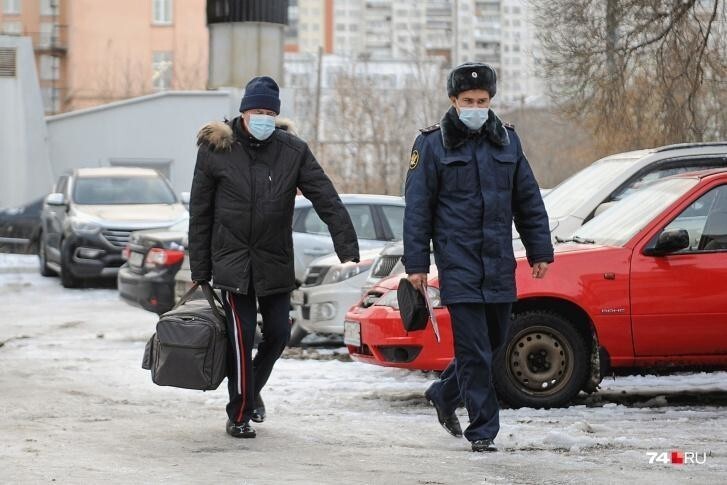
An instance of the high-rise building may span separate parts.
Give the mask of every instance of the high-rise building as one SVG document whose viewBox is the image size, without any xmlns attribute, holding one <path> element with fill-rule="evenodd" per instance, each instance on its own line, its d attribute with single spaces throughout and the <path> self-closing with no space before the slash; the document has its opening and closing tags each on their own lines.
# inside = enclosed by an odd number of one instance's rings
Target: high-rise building
<svg viewBox="0 0 727 485">
<path fill-rule="evenodd" d="M 28 36 L 32 38 L 46 112 L 54 113 L 92 106 L 116 100 L 169 89 L 205 89 L 207 76 L 208 40 L 205 12 L 205 0 L 37 0 L 2 0 L 0 7 L 0 34 Z"/>
<path fill-rule="evenodd" d="M 304 52 L 317 53 L 319 48 L 323 48 L 324 53 L 333 53 L 333 22 L 334 14 L 333 10 L 334 0 L 289 0 L 289 7 L 288 14 L 289 24 L 286 30 L 286 52 Z"/>
<path fill-rule="evenodd" d="M 289 14 L 291 21 L 288 31 L 288 51 L 316 54 L 320 45 L 325 51 L 354 59 L 413 61 L 440 56 L 449 67 L 468 61 L 485 62 L 495 67 L 499 74 L 498 103 L 511 105 L 542 101 L 544 88 L 536 72 L 539 52 L 532 17 L 532 9 L 525 0 L 291 0 Z"/>
</svg>

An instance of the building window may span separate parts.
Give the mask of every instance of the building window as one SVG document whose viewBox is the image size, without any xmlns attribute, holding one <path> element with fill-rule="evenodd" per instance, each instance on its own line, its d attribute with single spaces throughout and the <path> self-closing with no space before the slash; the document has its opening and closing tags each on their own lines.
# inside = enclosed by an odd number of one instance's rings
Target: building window
<svg viewBox="0 0 727 485">
<path fill-rule="evenodd" d="M 60 101 L 61 91 L 57 88 L 42 88 L 41 90 L 43 99 L 44 109 L 47 114 L 56 113 L 60 111 Z"/>
<path fill-rule="evenodd" d="M 41 80 L 50 81 L 54 81 L 59 79 L 60 61 L 58 57 L 46 55 L 42 55 L 40 58 L 40 74 Z"/>
<path fill-rule="evenodd" d="M 21 0 L 3 0 L 3 14 L 21 14 Z"/>
<path fill-rule="evenodd" d="M 1 33 L 8 35 L 21 35 L 23 32 L 23 27 L 22 22 L 18 21 L 7 21 L 3 23 Z"/>
<path fill-rule="evenodd" d="M 152 0 L 153 6 L 153 23 L 161 25 L 168 25 L 172 23 L 173 0 Z"/>
<path fill-rule="evenodd" d="M 40 5 L 40 14 L 43 16 L 54 16 L 59 14 L 60 0 L 41 0 Z"/>
<path fill-rule="evenodd" d="M 167 51 L 163 52 L 153 52 L 152 79 L 154 89 L 160 91 L 171 89 L 173 74 L 173 66 L 172 53 Z"/>
<path fill-rule="evenodd" d="M 38 44 L 39 48 L 48 48 L 54 45 L 58 41 L 57 30 L 56 25 L 50 22 L 42 22 L 40 25 L 40 30 Z"/>
</svg>

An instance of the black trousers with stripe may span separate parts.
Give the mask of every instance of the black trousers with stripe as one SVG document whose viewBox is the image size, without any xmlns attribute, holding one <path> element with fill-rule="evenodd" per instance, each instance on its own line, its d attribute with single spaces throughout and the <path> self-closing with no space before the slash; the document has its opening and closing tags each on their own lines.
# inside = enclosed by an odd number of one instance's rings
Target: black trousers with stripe
<svg viewBox="0 0 727 485">
<path fill-rule="evenodd" d="M 289 340 L 291 327 L 289 317 L 290 293 L 283 293 L 257 298 L 251 285 L 247 295 L 239 294 L 223 290 L 222 295 L 227 318 L 228 345 L 228 380 L 229 402 L 226 408 L 229 419 L 237 424 L 249 421 L 253 408 L 255 397 L 265 385 L 277 360 L 285 348 Z M 252 353 L 255 336 L 258 302 L 262 321 L 262 340 L 258 345 L 257 352 L 253 360 Z"/>
</svg>

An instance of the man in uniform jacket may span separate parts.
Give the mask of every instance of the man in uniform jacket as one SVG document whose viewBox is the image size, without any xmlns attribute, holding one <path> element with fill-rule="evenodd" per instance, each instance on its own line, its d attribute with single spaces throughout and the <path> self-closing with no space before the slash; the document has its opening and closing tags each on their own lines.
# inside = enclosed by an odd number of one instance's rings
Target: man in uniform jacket
<svg viewBox="0 0 727 485">
<path fill-rule="evenodd" d="M 439 272 L 441 298 L 451 314 L 455 357 L 437 381 L 426 390 L 425 397 L 435 406 L 440 424 L 454 436 L 461 437 L 462 432 L 455 410 L 463 400 L 471 422 L 464 433 L 474 451 L 495 451 L 494 441 L 499 429 L 499 407 L 492 383 L 492 356 L 503 342 L 516 294 L 512 231 L 513 220 L 525 246 L 533 277 L 542 279 L 554 257 L 547 216 L 537 183 L 513 127 L 505 124 L 488 108 L 496 90 L 496 72 L 487 64 L 467 63 L 454 69 L 448 76 L 447 93 L 452 104 L 439 124 L 422 130 L 413 147 L 405 188 L 404 263 L 409 279 L 415 286 L 425 289 L 430 265 L 430 239 L 433 243 L 435 261 Z"/>
<path fill-rule="evenodd" d="M 197 136 L 199 147 L 192 185 L 190 207 L 189 242 L 192 279 L 197 282 L 212 280 L 215 287 L 221 289 L 227 317 L 227 331 L 229 343 L 228 378 L 227 433 L 235 437 L 254 438 L 256 433 L 248 421 L 262 422 L 265 418 L 265 407 L 259 394 L 290 337 L 289 296 L 295 285 L 292 231 L 292 221 L 297 188 L 312 202 L 317 213 L 328 226 L 336 252 L 342 262 L 359 260 L 357 237 L 351 219 L 333 185 L 316 160 L 306 143 L 290 133 L 275 126 L 275 119 L 280 111 L 279 87 L 271 77 L 256 77 L 247 84 L 240 108 L 241 115 L 228 122 L 213 122 L 202 128 Z M 255 358 L 251 359 L 258 303 L 263 322 L 262 335 Z"/>
</svg>

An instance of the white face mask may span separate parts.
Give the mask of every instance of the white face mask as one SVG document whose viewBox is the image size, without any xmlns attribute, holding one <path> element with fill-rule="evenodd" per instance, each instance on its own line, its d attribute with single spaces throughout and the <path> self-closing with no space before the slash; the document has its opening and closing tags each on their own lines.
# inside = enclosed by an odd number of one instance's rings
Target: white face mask
<svg viewBox="0 0 727 485">
<path fill-rule="evenodd" d="M 477 131 L 482 127 L 488 118 L 489 114 L 489 108 L 460 108 L 459 118 L 470 130 Z"/>
</svg>

